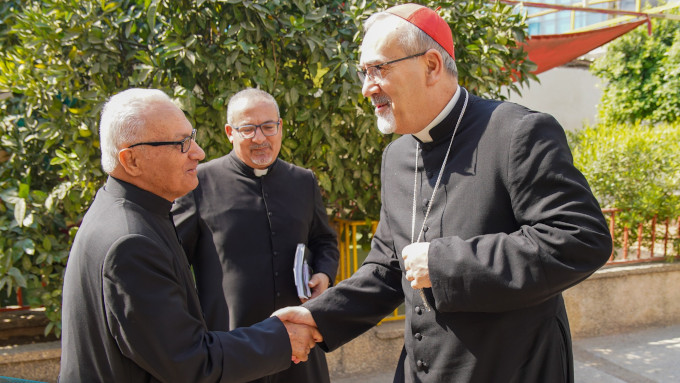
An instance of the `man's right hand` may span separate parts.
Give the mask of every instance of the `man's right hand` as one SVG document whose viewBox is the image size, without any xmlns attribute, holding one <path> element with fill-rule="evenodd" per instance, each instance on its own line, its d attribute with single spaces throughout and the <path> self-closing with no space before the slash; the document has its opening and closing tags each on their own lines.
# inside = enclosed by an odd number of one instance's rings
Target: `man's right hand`
<svg viewBox="0 0 680 383">
<path fill-rule="evenodd" d="M 282 308 L 274 312 L 271 316 L 276 316 L 283 321 L 287 321 L 295 323 L 304 324 L 311 326 L 316 328 L 317 326 L 310 311 L 306 308 L 301 306 L 290 306 L 288 307 Z"/>
<path fill-rule="evenodd" d="M 291 344 L 292 354 L 292 361 L 296 364 L 302 361 L 307 361 L 309 352 L 316 344 L 316 342 L 321 342 L 323 339 L 321 335 L 317 329 L 308 325 L 289 322 L 280 318 L 287 330 Z"/>
</svg>

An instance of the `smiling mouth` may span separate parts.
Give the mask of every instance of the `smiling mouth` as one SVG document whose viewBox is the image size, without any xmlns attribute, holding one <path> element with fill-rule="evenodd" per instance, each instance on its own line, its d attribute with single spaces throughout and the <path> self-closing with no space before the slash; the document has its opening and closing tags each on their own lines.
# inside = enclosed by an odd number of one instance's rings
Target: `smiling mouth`
<svg viewBox="0 0 680 383">
<path fill-rule="evenodd" d="M 378 113 L 390 106 L 390 99 L 384 96 L 378 96 L 373 98 L 372 97 L 372 101 L 374 108 L 375 106 L 375 112 Z"/>
<path fill-rule="evenodd" d="M 387 103 L 374 104 L 375 108 L 375 114 L 380 116 L 381 115 L 385 115 L 383 114 L 389 113 L 391 105 L 388 101 Z"/>
</svg>

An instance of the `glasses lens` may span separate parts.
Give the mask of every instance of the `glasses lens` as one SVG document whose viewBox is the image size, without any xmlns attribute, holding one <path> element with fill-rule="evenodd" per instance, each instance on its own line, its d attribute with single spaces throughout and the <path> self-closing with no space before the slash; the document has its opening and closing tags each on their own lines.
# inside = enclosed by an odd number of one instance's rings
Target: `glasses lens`
<svg viewBox="0 0 680 383">
<path fill-rule="evenodd" d="M 359 78 L 362 84 L 367 80 L 371 80 L 378 83 L 382 80 L 382 74 L 381 76 L 380 66 L 385 64 L 381 64 L 376 66 L 370 66 L 365 69 L 358 69 L 357 72 Z"/>
<path fill-rule="evenodd" d="M 254 137 L 256 129 L 256 127 L 251 125 L 244 125 L 246 126 L 241 126 L 238 130 L 238 131 L 241 135 L 244 138 L 250 138 Z"/>
<path fill-rule="evenodd" d="M 191 146 L 192 141 L 195 141 L 196 134 L 196 130 L 194 129 L 189 137 L 187 137 L 181 141 L 181 152 L 184 153 L 188 152 Z"/>
<path fill-rule="evenodd" d="M 357 67 L 356 70 L 356 72 L 360 82 L 363 83 L 365 82 L 367 71 L 359 67 Z"/>
<path fill-rule="evenodd" d="M 263 135 L 268 136 L 272 136 L 277 134 L 278 130 L 278 123 L 265 123 L 260 126 L 262 131 Z"/>
</svg>

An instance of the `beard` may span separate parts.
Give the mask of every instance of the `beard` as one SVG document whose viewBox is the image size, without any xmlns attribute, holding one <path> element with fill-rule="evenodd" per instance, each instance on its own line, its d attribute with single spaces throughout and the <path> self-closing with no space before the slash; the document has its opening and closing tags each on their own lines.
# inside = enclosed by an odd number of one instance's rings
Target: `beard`
<svg viewBox="0 0 680 383">
<path fill-rule="evenodd" d="M 395 132 L 396 128 L 396 123 L 394 115 L 390 105 L 383 108 L 389 108 L 389 110 L 384 111 L 376 112 L 377 120 L 377 126 L 379 130 L 382 134 L 391 134 Z M 387 96 L 379 95 L 372 98 L 373 105 L 391 104 L 391 100 Z"/>
<path fill-rule="evenodd" d="M 265 143 L 258 145 L 250 145 L 251 153 L 250 159 L 253 163 L 259 166 L 266 166 L 270 165 L 273 161 L 272 155 L 268 151 L 260 150 L 272 147 L 269 143 Z"/>
<path fill-rule="evenodd" d="M 253 163 L 259 166 L 266 166 L 270 165 L 273 161 L 272 157 L 270 156 L 255 156 L 250 159 L 254 162 Z"/>
<path fill-rule="evenodd" d="M 380 132 L 385 135 L 394 133 L 396 129 L 396 125 L 394 115 L 391 111 L 385 115 L 381 115 L 377 116 L 377 126 Z"/>
</svg>

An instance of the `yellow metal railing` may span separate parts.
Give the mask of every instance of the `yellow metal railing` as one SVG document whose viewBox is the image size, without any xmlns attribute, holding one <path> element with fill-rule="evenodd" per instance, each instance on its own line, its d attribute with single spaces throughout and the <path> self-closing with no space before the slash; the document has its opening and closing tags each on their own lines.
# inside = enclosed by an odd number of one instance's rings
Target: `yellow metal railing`
<svg viewBox="0 0 680 383">
<path fill-rule="evenodd" d="M 615 248 L 607 266 L 643 262 L 663 261 L 671 258 L 680 259 L 680 218 L 659 220 L 655 216 L 652 222 L 639 223 L 637 230 L 636 242 L 629 241 L 629 227 L 618 227 L 616 223 L 616 214 L 621 211 L 617 209 L 602 209 L 608 221 Z M 339 269 L 336 279 L 336 283 L 348 278 L 360 267 L 368 252 L 362 249 L 360 244 L 361 240 L 371 239 L 375 233 L 378 222 L 372 220 L 356 221 L 341 219 L 334 219 L 332 223 L 338 233 L 338 244 L 340 255 Z M 381 321 L 382 322 L 404 319 L 403 305 Z M 628 256 L 630 246 L 637 254 Z M 366 234 L 370 238 L 363 238 Z M 646 229 L 643 234 L 643 225 Z"/>
<path fill-rule="evenodd" d="M 357 270 L 365 258 L 367 251 L 362 250 L 359 241 L 365 235 L 369 235 L 371 239 L 377 228 L 378 221 L 366 220 L 368 221 L 356 221 L 341 219 L 334 219 L 332 222 L 336 230 L 338 237 L 338 244 L 340 255 L 340 260 L 336 279 L 336 283 L 348 278 Z M 388 321 L 399 320 L 404 318 L 404 314 L 399 312 L 399 307 L 390 315 L 384 318 L 381 323 Z"/>
</svg>

